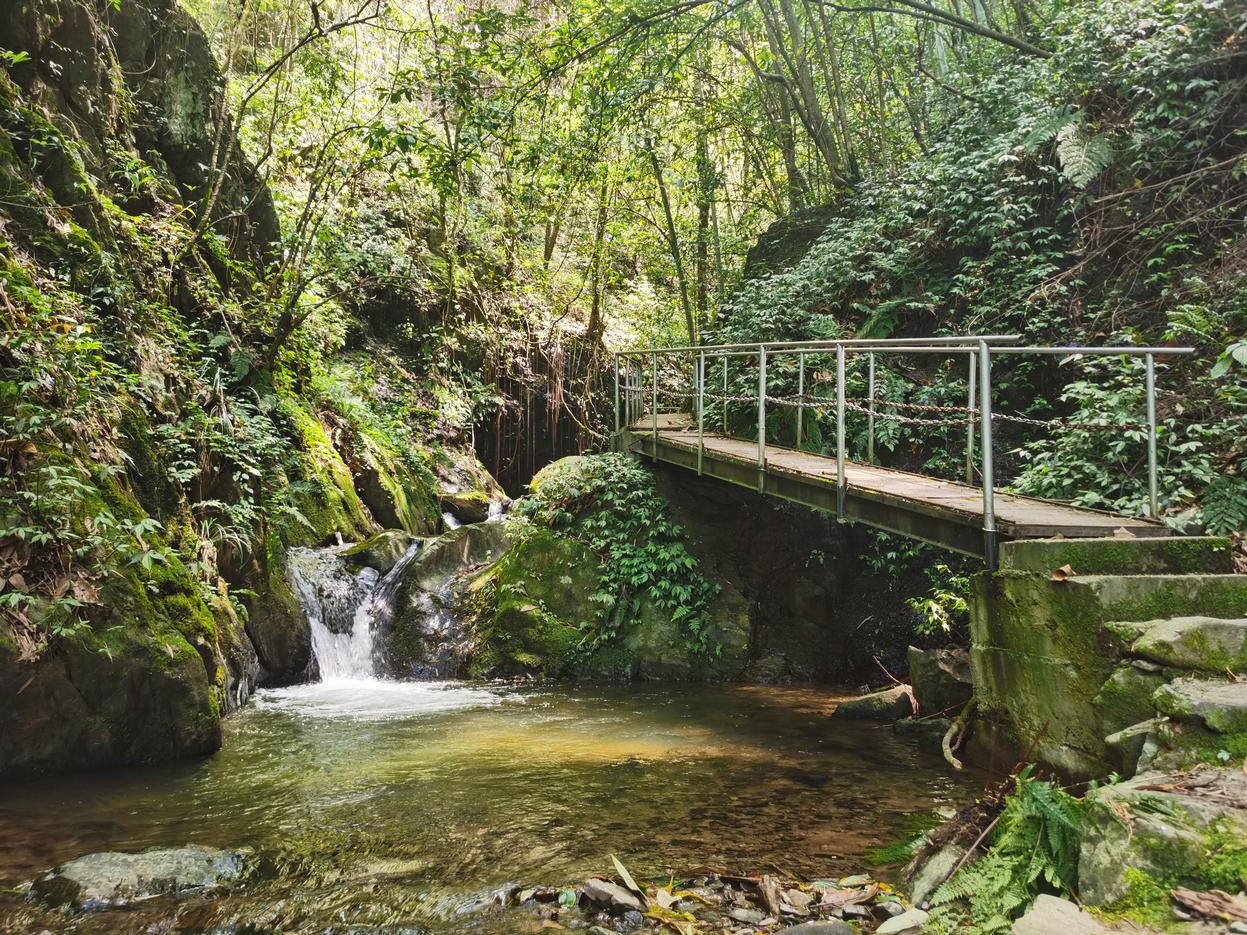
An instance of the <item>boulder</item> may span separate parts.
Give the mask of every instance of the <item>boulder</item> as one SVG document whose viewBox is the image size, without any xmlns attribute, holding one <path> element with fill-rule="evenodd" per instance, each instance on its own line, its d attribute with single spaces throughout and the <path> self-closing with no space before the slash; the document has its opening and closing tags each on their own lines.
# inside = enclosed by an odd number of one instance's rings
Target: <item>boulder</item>
<svg viewBox="0 0 1247 935">
<path fill-rule="evenodd" d="M 1227 671 L 1247 670 L 1247 618 L 1232 619 L 1192 616 L 1156 621 L 1131 646 L 1132 653 L 1168 666 L 1223 674 Z"/>
<path fill-rule="evenodd" d="M 938 887 L 949 878 L 965 857 L 968 847 L 959 843 L 953 842 L 945 845 L 911 868 L 909 886 L 910 896 L 913 902 L 920 905 L 926 902 Z"/>
<path fill-rule="evenodd" d="M 242 880 L 249 871 L 250 850 L 233 851 L 197 846 L 152 849 L 138 853 L 106 852 L 88 854 L 63 864 L 33 883 L 32 891 L 51 906 L 102 907 L 157 895 L 215 888 Z"/>
<path fill-rule="evenodd" d="M 485 491 L 472 490 L 458 492 L 442 493 L 439 498 L 439 503 L 443 511 L 448 512 L 459 522 L 465 524 L 481 523 L 488 519 L 493 501 Z"/>
<path fill-rule="evenodd" d="M 1201 722 L 1211 730 L 1223 734 L 1247 732 L 1247 683 L 1180 678 L 1158 689 L 1153 698 L 1157 710 L 1180 720 Z"/>
<path fill-rule="evenodd" d="M 893 688 L 847 700 L 839 703 L 833 713 L 833 717 L 861 720 L 894 721 L 913 714 L 912 696 L 908 686 L 897 686 Z"/>
<path fill-rule="evenodd" d="M 919 706 L 919 712 L 924 715 L 936 715 L 954 713 L 968 702 L 973 692 L 969 655 L 965 649 L 953 648 L 925 650 L 910 645 L 908 649 L 909 672 L 914 696 Z"/>
<path fill-rule="evenodd" d="M 1091 916 L 1072 902 L 1047 894 L 1041 894 L 1023 917 L 1014 922 L 1012 929 L 1013 935 L 1096 935 L 1109 931 Z"/>
<path fill-rule="evenodd" d="M 1105 906 L 1127 899 L 1141 880 L 1167 881 L 1176 880 L 1194 888 L 1219 888 L 1235 892 L 1246 886 L 1247 850 L 1242 843 L 1247 835 L 1247 776 L 1239 769 L 1220 769 L 1206 766 L 1176 773 L 1146 772 L 1122 783 L 1104 785 L 1089 792 L 1085 799 L 1085 818 L 1079 856 L 1079 896 L 1086 905 Z"/>
</svg>

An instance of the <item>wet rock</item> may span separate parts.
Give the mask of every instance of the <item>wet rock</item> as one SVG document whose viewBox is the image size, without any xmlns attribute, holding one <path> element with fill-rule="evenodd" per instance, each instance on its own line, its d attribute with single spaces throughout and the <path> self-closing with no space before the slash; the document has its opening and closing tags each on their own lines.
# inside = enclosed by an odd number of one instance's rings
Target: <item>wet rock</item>
<svg viewBox="0 0 1247 935">
<path fill-rule="evenodd" d="M 846 923 L 839 920 L 823 920 L 806 922 L 784 929 L 785 935 L 856 935 L 856 930 Z"/>
<path fill-rule="evenodd" d="M 33 883 L 32 891 L 53 907 L 67 905 L 89 908 L 120 903 L 136 898 L 214 888 L 240 880 L 248 873 L 249 850 L 230 851 L 197 846 L 153 849 L 137 853 L 105 852 L 90 854 L 67 862 Z"/>
<path fill-rule="evenodd" d="M 958 648 L 924 650 L 910 645 L 908 649 L 908 658 L 913 694 L 919 706 L 919 712 L 924 715 L 933 715 L 955 713 L 971 698 L 973 691 L 968 651 Z"/>
<path fill-rule="evenodd" d="M 455 517 L 460 523 L 469 524 L 484 522 L 489 516 L 492 500 L 488 493 L 476 490 L 450 493 L 443 493 L 439 499 L 441 508 Z"/>
<path fill-rule="evenodd" d="M 841 702 L 833 713 L 833 717 L 866 720 L 893 721 L 913 714 L 913 708 L 910 691 L 907 686 L 897 686 L 890 689 Z"/>
<path fill-rule="evenodd" d="M 1092 917 L 1070 901 L 1045 894 L 1039 896 L 1030 910 L 1012 925 L 1013 935 L 1095 935 L 1108 931 Z"/>
<path fill-rule="evenodd" d="M 882 923 L 876 930 L 876 935 L 901 935 L 901 933 L 912 933 L 920 931 L 928 918 L 928 914 L 924 911 L 919 909 L 911 909 Z"/>
<path fill-rule="evenodd" d="M 1222 673 L 1247 668 L 1247 619 L 1222 619 L 1206 617 L 1179 617 L 1159 621 L 1150 626 L 1131 646 L 1132 653 L 1161 664 L 1180 668 Z"/>
<path fill-rule="evenodd" d="M 898 901 L 886 901 L 877 903 L 873 907 L 873 913 L 876 918 L 882 921 L 901 915 L 906 911 L 905 906 Z"/>
<path fill-rule="evenodd" d="M 906 717 L 895 722 L 893 726 L 894 733 L 898 736 L 915 742 L 925 749 L 940 750 L 942 739 L 952 723 L 951 719 L 939 717 L 926 718 Z"/>
<path fill-rule="evenodd" d="M 614 914 L 623 915 L 629 911 L 644 912 L 644 907 L 638 896 L 622 886 L 608 881 L 592 878 L 585 882 L 582 888 L 582 894 L 588 900 L 607 909 Z"/>
<path fill-rule="evenodd" d="M 1247 682 L 1232 682 L 1179 678 L 1157 690 L 1153 698 L 1157 711 L 1179 719 L 1200 721 L 1213 731 L 1224 734 L 1247 732 Z"/>
<path fill-rule="evenodd" d="M 383 575 L 391 571 L 416 538 L 403 530 L 391 529 L 382 532 L 362 542 L 342 550 L 339 554 L 346 563 L 353 566 L 373 568 Z"/>
</svg>

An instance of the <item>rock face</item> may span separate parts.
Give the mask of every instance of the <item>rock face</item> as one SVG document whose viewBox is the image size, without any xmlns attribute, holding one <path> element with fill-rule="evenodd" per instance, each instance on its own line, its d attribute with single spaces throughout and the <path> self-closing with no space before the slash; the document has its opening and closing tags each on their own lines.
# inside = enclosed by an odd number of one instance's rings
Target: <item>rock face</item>
<svg viewBox="0 0 1247 935">
<path fill-rule="evenodd" d="M 53 907 L 98 908 L 156 895 L 171 894 L 214 888 L 240 881 L 248 874 L 249 851 L 229 851 L 196 846 L 153 850 L 136 853 L 105 852 L 86 855 L 61 865 L 34 883 L 32 889 L 37 896 Z"/>
<path fill-rule="evenodd" d="M 1197 721 L 1219 734 L 1247 733 L 1247 682 L 1236 683 L 1189 678 L 1179 678 L 1157 690 L 1154 699 L 1157 710 L 1176 719 Z"/>
<path fill-rule="evenodd" d="M 1177 774 L 1149 772 L 1122 783 L 1102 786 L 1087 795 L 1086 819 L 1079 860 L 1079 887 L 1081 900 L 1092 906 L 1106 906 L 1126 900 L 1158 882 L 1164 886 L 1182 885 L 1197 889 L 1217 888 L 1236 893 L 1247 884 L 1247 778 L 1240 769 L 1205 768 Z"/>
</svg>

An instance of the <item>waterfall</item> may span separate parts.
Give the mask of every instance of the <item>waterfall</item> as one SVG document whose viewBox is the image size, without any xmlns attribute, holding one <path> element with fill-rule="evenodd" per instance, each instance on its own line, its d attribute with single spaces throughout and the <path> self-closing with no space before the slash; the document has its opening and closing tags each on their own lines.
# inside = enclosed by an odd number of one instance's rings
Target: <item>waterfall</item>
<svg viewBox="0 0 1247 935">
<path fill-rule="evenodd" d="M 355 573 L 342 559 L 339 548 L 311 549 L 291 549 L 288 566 L 291 584 L 308 618 L 313 651 L 322 681 L 376 678 L 375 635 L 388 621 L 393 612 L 393 598 L 402 574 L 419 552 L 420 542 L 414 542 L 384 577 L 374 569 L 366 567 Z"/>
<path fill-rule="evenodd" d="M 458 528 L 462 525 L 460 522 L 451 512 L 447 511 L 442 514 L 442 518 L 448 530 L 453 530 Z"/>
</svg>

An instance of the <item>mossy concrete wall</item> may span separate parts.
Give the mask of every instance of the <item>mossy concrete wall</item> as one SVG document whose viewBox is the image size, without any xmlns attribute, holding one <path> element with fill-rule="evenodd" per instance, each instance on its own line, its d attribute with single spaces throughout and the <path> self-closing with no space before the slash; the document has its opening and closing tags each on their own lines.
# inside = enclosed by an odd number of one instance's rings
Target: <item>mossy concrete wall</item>
<svg viewBox="0 0 1247 935">
<path fill-rule="evenodd" d="M 1130 707 L 1137 692 L 1104 690 L 1116 686 L 1115 670 L 1136 629 L 1126 625 L 1192 615 L 1231 617 L 1247 615 L 1247 576 L 1216 573 L 1229 568 L 1228 541 L 1215 538 L 1161 540 L 1050 540 L 1004 544 L 1000 570 L 975 577 L 971 610 L 971 664 L 980 710 L 986 717 L 1004 717 L 1020 749 L 1034 749 L 1034 757 L 1079 778 L 1103 775 L 1115 767 L 1105 740 L 1106 727 L 1134 717 L 1134 711 L 1114 711 L 1116 700 Z"/>
</svg>

